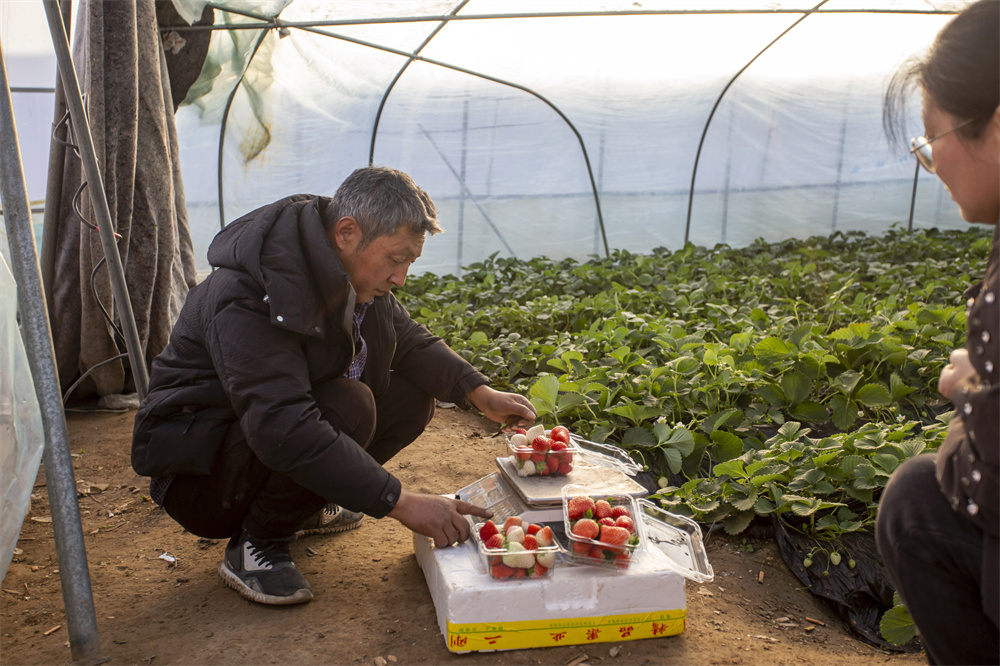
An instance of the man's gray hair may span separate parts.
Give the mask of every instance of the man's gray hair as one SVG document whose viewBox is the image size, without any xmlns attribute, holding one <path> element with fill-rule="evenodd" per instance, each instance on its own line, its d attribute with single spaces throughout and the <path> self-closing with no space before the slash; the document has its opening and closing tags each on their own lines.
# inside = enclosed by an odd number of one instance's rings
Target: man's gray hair
<svg viewBox="0 0 1000 666">
<path fill-rule="evenodd" d="M 438 223 L 436 208 L 429 195 L 417 185 L 408 174 L 392 168 L 371 166 L 357 169 L 341 184 L 333 198 L 325 223 L 328 229 L 345 216 L 353 217 L 357 221 L 362 233 L 361 247 L 365 247 L 378 237 L 395 234 L 404 226 L 415 233 L 427 233 L 434 235 L 443 231 Z"/>
</svg>

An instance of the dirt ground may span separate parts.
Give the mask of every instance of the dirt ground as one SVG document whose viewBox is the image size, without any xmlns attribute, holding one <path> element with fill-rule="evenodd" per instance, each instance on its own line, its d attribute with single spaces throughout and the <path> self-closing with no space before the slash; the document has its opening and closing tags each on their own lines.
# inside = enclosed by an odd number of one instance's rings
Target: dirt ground
<svg viewBox="0 0 1000 666">
<path fill-rule="evenodd" d="M 201 540 L 185 532 L 148 499 L 148 479 L 135 475 L 128 462 L 133 412 L 123 413 L 69 413 L 67 417 L 84 531 L 102 652 L 115 664 L 374 664 L 382 659 L 395 664 L 862 664 L 885 663 L 896 665 L 927 663 L 924 654 L 886 654 L 854 638 L 830 606 L 803 589 L 783 564 L 773 541 L 710 537 L 707 549 L 717 577 L 711 584 L 687 584 L 687 630 L 678 636 L 616 643 L 463 654 L 450 654 L 439 630 L 433 601 L 414 555 L 411 533 L 392 519 L 366 519 L 359 529 L 336 535 L 298 540 L 292 554 L 314 588 L 315 599 L 297 607 L 265 607 L 244 600 L 223 584 L 216 571 L 225 543 Z M 24 525 L 13 562 L 0 588 L 0 661 L 4 664 L 68 664 L 71 660 L 44 475 L 40 472 L 29 518 Z M 387 465 L 410 490 L 449 494 L 494 471 L 499 440 L 492 438 L 493 426 L 476 414 L 442 409 L 420 439 Z M 166 552 L 177 560 L 172 564 L 160 557 Z"/>
</svg>

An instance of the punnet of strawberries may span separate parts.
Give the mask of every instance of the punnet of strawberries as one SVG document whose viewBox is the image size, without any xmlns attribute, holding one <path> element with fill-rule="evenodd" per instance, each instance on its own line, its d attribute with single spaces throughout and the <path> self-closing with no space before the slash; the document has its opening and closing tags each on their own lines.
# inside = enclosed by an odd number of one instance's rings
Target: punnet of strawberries
<svg viewBox="0 0 1000 666">
<path fill-rule="evenodd" d="M 521 477 L 535 476 L 568 475 L 573 469 L 574 455 L 579 449 L 573 442 L 566 426 L 556 426 L 546 432 L 543 426 L 537 425 L 528 430 L 518 429 L 508 440 L 508 448 L 511 459 Z"/>
<path fill-rule="evenodd" d="M 576 561 L 626 569 L 632 564 L 640 539 L 633 517 L 630 498 L 626 496 L 613 496 L 596 500 L 590 495 L 573 495 L 564 501 L 564 515 L 571 547 L 567 556 Z"/>
<path fill-rule="evenodd" d="M 545 576 L 554 566 L 558 547 L 555 543 L 551 528 L 524 522 L 519 516 L 511 516 L 500 526 L 489 520 L 475 526 L 481 553 L 485 556 L 491 578 L 497 579 L 508 579 Z"/>
</svg>

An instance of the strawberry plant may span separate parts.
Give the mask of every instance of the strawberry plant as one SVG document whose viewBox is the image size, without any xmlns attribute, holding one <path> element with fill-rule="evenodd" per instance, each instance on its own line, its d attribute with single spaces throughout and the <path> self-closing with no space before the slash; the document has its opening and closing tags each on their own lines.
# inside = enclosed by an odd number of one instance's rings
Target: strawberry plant
<svg viewBox="0 0 1000 666">
<path fill-rule="evenodd" d="M 982 275 L 991 242 L 987 231 L 971 227 L 966 231 L 892 231 L 878 238 L 858 232 L 772 243 L 760 240 L 744 248 L 686 246 L 674 252 L 659 248 L 644 256 L 619 250 L 608 257 L 584 261 L 493 257 L 467 267 L 461 278 L 426 274 L 409 279 L 400 297 L 412 314 L 491 378 L 494 387 L 529 395 L 545 425 L 562 424 L 589 440 L 618 444 L 661 479 L 661 499 L 674 510 L 706 523 L 720 521 L 735 535 L 757 516 L 771 516 L 820 540 L 871 526 L 879 491 L 901 460 L 940 444 L 950 406 L 936 391 L 936 380 L 952 349 L 965 343 L 964 290 Z"/>
</svg>

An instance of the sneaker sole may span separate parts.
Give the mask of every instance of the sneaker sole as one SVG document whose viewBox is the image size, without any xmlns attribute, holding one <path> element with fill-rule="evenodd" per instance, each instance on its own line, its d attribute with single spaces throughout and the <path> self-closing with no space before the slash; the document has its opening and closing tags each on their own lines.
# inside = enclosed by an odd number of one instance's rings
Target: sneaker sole
<svg viewBox="0 0 1000 666">
<path fill-rule="evenodd" d="M 221 577 L 228 586 L 236 591 L 246 599 L 265 605 L 291 605 L 309 602 L 314 597 L 310 589 L 300 589 L 295 594 L 285 597 L 264 594 L 249 587 L 233 572 L 227 567 L 225 561 L 219 564 L 218 570 Z"/>
<path fill-rule="evenodd" d="M 302 538 L 312 536 L 337 533 L 359 528 L 364 520 L 358 520 L 358 521 L 344 525 L 324 528 L 318 528 L 302 530 L 296 533 L 296 538 Z"/>
</svg>

